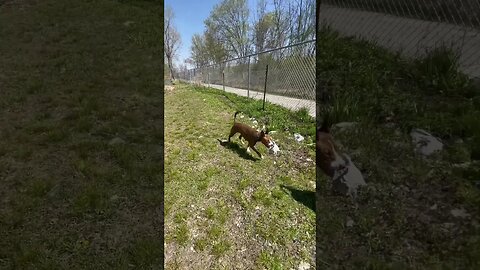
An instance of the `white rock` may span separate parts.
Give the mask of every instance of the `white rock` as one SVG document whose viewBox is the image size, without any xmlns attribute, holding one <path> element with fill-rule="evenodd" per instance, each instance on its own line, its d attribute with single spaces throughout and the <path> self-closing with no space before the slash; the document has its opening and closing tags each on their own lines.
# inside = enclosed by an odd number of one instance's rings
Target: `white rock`
<svg viewBox="0 0 480 270">
<path fill-rule="evenodd" d="M 299 265 L 298 270 L 306 270 L 310 269 L 310 264 L 306 262 L 301 262 Z"/>
<path fill-rule="evenodd" d="M 416 151 L 417 151 L 424 156 L 429 156 L 434 153 L 442 150 L 443 148 L 443 143 L 439 140 L 430 134 L 426 131 L 421 129 L 413 129 L 410 134 L 414 143 L 416 144 Z"/>
<path fill-rule="evenodd" d="M 118 137 L 115 138 L 114 137 L 111 141 L 110 139 L 109 145 L 113 145 L 124 144 L 125 142 L 124 140 Z"/>
<path fill-rule="evenodd" d="M 348 216 L 346 223 L 346 227 L 352 227 L 354 225 L 354 221 L 349 217 Z"/>
<path fill-rule="evenodd" d="M 125 23 L 124 21 L 124 26 L 128 27 L 129 26 L 133 24 L 135 22 L 131 21 L 126 21 Z"/>
<path fill-rule="evenodd" d="M 463 209 L 453 209 L 449 212 L 455 217 L 466 218 L 470 216 L 471 215 L 467 213 L 465 209 L 461 208 Z"/>
<path fill-rule="evenodd" d="M 297 133 L 296 134 L 295 132 L 294 137 L 297 142 L 300 142 L 304 140 L 304 137 L 301 135 Z"/>
</svg>

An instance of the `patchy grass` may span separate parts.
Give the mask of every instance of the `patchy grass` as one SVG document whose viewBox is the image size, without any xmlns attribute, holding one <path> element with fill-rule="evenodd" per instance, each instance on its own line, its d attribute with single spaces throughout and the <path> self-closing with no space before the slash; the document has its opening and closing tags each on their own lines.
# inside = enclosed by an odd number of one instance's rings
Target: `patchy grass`
<svg viewBox="0 0 480 270">
<path fill-rule="evenodd" d="M 272 110 L 268 113 L 271 129 L 277 131 L 271 134 L 282 151 L 280 156 L 268 155 L 265 147 L 257 143 L 257 148 L 266 158 L 262 160 L 256 158 L 255 153 L 249 154 L 236 135 L 229 146 L 221 146 L 216 139 L 226 139 L 233 121 L 233 113 L 240 108 L 244 117 L 237 116 L 237 121 L 252 123 L 249 117 L 255 116 L 262 126 L 261 106 L 247 105 L 251 100 L 243 100 L 232 95 L 224 96 L 222 91 L 182 84 L 177 84 L 174 90 L 167 93 L 165 99 L 165 203 L 166 261 L 167 267 L 206 269 L 263 269 L 282 269 L 297 268 L 300 262 L 314 263 L 314 192 L 315 184 L 314 147 L 305 143 L 297 143 L 291 133 L 285 132 L 276 118 L 284 119 L 307 131 L 313 123 L 311 119 L 300 121 L 298 116 L 284 109 L 271 106 Z M 294 132 L 293 127 L 285 127 Z"/>
<path fill-rule="evenodd" d="M 233 110 L 238 110 L 247 113 L 251 117 L 256 118 L 262 125 L 266 125 L 269 129 L 278 130 L 294 133 L 299 133 L 306 137 L 308 143 L 312 143 L 315 136 L 315 120 L 309 114 L 308 109 L 303 108 L 293 112 L 275 104 L 273 104 L 267 101 L 266 103 L 265 110 L 263 110 L 263 100 L 249 99 L 249 98 L 211 88 L 203 87 L 203 91 L 217 96 L 222 99 L 224 99 L 227 105 Z"/>
<path fill-rule="evenodd" d="M 163 252 L 162 211 L 161 204 L 163 186 L 161 165 L 163 116 L 161 108 L 163 101 L 161 70 L 162 7 L 154 2 L 136 1 L 46 1 L 9 1 L 0 7 L 0 173 L 0 269 L 125 269 L 129 267 L 144 269 L 160 267 Z M 114 138 L 124 139 L 118 146 L 108 144 Z"/>
<path fill-rule="evenodd" d="M 356 210 L 348 199 L 333 196 L 330 192 L 330 184 L 324 176 L 319 176 L 317 199 L 317 234 L 318 238 L 317 263 L 331 269 L 353 268 L 358 269 L 475 269 L 480 266 L 480 262 L 475 255 L 480 245 L 479 214 L 480 191 L 477 184 L 480 165 L 475 152 L 479 147 L 479 110 L 474 101 L 479 98 L 479 92 L 465 75 L 458 72 L 455 55 L 443 47 L 428 54 L 425 58 L 409 61 L 365 41 L 359 41 L 352 38 L 342 38 L 328 28 L 324 28 L 316 35 L 319 42 L 318 75 L 320 83 L 330 95 L 329 104 L 318 108 L 323 113 L 330 113 L 335 122 L 356 121 L 358 126 L 332 130 L 340 148 L 350 154 L 356 165 L 362 170 L 368 184 L 367 188 L 361 190 Z M 423 159 L 415 154 L 409 133 L 412 127 L 425 129 L 444 140 L 445 149 L 442 153 L 429 159 Z M 450 210 L 463 207 L 470 216 L 465 218 L 454 217 Z"/>
</svg>

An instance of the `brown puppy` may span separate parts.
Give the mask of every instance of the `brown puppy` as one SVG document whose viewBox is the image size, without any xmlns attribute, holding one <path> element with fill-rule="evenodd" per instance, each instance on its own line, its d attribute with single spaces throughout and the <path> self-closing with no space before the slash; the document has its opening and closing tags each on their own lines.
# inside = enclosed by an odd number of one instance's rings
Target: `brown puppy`
<svg viewBox="0 0 480 270">
<path fill-rule="evenodd" d="M 234 115 L 234 123 L 231 129 L 227 142 L 230 142 L 231 137 L 233 137 L 236 133 L 240 133 L 239 139 L 242 139 L 242 136 L 248 143 L 247 152 L 249 152 L 249 148 L 253 149 L 257 153 L 259 157 L 263 159 L 263 157 L 259 151 L 255 147 L 256 142 L 260 142 L 268 148 L 272 148 L 275 144 L 271 138 L 267 133 L 263 131 L 259 132 L 253 128 L 248 125 L 241 123 L 236 122 L 236 117 L 239 112 L 238 110 Z"/>
<path fill-rule="evenodd" d="M 341 169 L 345 164 L 345 160 L 338 154 L 333 137 L 330 133 L 331 124 L 326 116 L 321 127 L 317 129 L 316 140 L 316 162 L 318 167 L 329 177 L 333 178 L 334 174 L 337 169 Z"/>
</svg>

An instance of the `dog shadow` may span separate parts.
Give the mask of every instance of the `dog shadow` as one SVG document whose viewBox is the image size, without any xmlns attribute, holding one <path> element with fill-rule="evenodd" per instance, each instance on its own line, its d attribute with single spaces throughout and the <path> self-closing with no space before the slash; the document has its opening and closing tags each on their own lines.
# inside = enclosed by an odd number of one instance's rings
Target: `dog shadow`
<svg viewBox="0 0 480 270">
<path fill-rule="evenodd" d="M 235 152 L 241 157 L 247 160 L 256 161 L 261 160 L 258 158 L 253 157 L 250 153 L 247 152 L 246 147 L 243 146 L 235 142 L 224 142 L 217 139 L 220 143 L 220 144 L 228 149 L 233 151 Z"/>
<path fill-rule="evenodd" d="M 280 186 L 284 192 L 290 195 L 298 202 L 309 208 L 314 212 L 315 212 L 315 204 L 316 200 L 315 196 L 315 192 L 306 190 L 300 190 L 293 187 L 284 185 L 280 185 Z"/>
</svg>

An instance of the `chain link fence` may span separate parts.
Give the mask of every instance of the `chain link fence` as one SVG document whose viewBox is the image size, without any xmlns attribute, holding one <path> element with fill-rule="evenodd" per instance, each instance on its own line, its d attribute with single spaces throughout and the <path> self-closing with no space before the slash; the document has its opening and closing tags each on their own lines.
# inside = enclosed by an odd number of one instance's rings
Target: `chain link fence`
<svg viewBox="0 0 480 270">
<path fill-rule="evenodd" d="M 292 110 L 307 109 L 311 116 L 315 118 L 315 91 L 316 87 L 315 72 L 315 40 L 308 41 L 234 59 L 220 63 L 178 72 L 178 76 L 180 80 L 212 87 L 251 98 L 266 100 L 272 103 L 277 104 Z"/>
<path fill-rule="evenodd" d="M 347 36 L 353 36 L 374 42 L 378 45 L 399 52 L 404 56 L 415 59 L 440 46 L 450 48 L 458 54 L 459 69 L 473 79 L 480 79 L 480 1 L 476 0 L 323 0 L 321 3 L 319 20 L 320 24 L 327 24 L 342 35 Z"/>
</svg>

